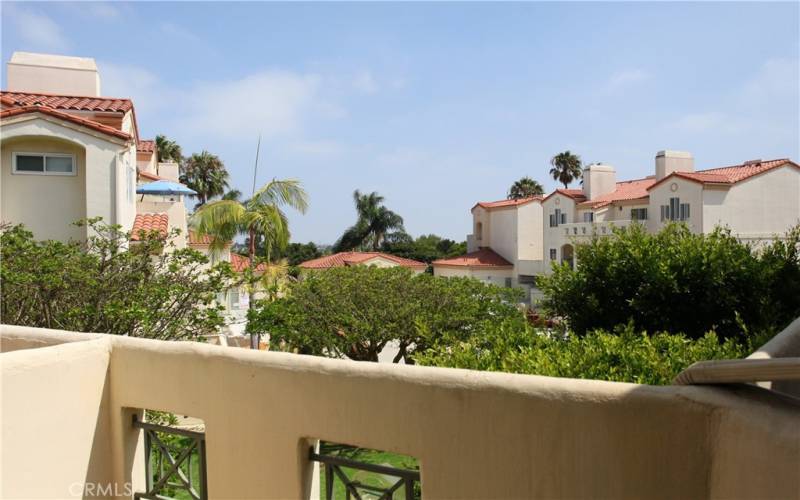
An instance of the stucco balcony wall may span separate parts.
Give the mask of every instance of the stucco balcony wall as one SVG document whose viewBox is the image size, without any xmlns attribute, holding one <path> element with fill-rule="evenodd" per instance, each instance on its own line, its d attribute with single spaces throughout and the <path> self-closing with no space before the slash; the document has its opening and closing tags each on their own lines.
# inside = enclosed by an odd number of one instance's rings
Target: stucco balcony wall
<svg viewBox="0 0 800 500">
<path fill-rule="evenodd" d="M 70 486 L 76 481 L 107 481 L 122 485 L 133 480 L 135 488 L 144 481 L 139 432 L 131 426 L 132 415 L 145 407 L 201 418 L 206 425 L 209 498 L 308 498 L 312 467 L 307 458 L 309 446 L 318 439 L 408 454 L 419 458 L 424 498 L 714 498 L 731 497 L 792 498 L 800 491 L 800 408 L 796 400 L 756 387 L 653 386 L 421 367 L 363 363 L 182 342 L 166 342 L 5 326 L 0 329 L 3 350 L 2 361 L 2 494 L 4 498 L 71 498 Z"/>
</svg>

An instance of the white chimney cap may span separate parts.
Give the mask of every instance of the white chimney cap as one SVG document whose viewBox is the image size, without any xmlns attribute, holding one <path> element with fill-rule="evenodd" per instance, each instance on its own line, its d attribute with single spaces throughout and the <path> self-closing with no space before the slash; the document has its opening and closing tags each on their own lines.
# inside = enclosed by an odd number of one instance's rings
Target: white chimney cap
<svg viewBox="0 0 800 500">
<path fill-rule="evenodd" d="M 663 150 L 657 152 L 656 157 L 684 158 L 688 159 L 693 157 L 690 152 L 671 150 Z"/>
</svg>

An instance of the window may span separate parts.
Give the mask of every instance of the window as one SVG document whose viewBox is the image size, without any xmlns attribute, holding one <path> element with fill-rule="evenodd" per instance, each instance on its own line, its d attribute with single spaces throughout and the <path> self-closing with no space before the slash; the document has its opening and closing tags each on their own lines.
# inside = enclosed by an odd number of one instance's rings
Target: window
<svg viewBox="0 0 800 500">
<path fill-rule="evenodd" d="M 50 175 L 75 175 L 75 160 L 74 155 L 58 153 L 21 153 L 13 152 L 12 157 L 13 166 L 12 173 L 17 174 Z"/>
<path fill-rule="evenodd" d="M 510 288 L 512 285 L 512 278 L 508 277 L 506 278 L 505 279 L 505 286 L 506 288 Z"/>
<path fill-rule="evenodd" d="M 228 308 L 232 310 L 239 309 L 239 288 L 233 288 L 228 290 Z"/>
<path fill-rule="evenodd" d="M 586 222 L 593 222 L 593 212 L 585 212 L 583 215 L 583 221 Z"/>
<path fill-rule="evenodd" d="M 482 239 L 482 222 L 477 222 L 476 225 L 475 230 L 476 240 L 481 241 Z"/>
<path fill-rule="evenodd" d="M 552 247 L 549 251 L 550 260 L 556 260 L 557 256 L 557 249 L 553 248 Z"/>
<path fill-rule="evenodd" d="M 690 204 L 686 203 L 680 203 L 680 198 L 670 198 L 669 205 L 661 205 L 661 221 L 665 221 L 669 220 L 674 221 L 684 221 L 690 219 Z"/>
<path fill-rule="evenodd" d="M 561 217 L 560 222 L 562 224 L 566 224 L 567 222 L 567 214 L 565 213 L 561 213 L 560 216 Z"/>
<path fill-rule="evenodd" d="M 631 208 L 630 219 L 636 221 L 647 220 L 648 214 L 647 208 Z"/>
</svg>

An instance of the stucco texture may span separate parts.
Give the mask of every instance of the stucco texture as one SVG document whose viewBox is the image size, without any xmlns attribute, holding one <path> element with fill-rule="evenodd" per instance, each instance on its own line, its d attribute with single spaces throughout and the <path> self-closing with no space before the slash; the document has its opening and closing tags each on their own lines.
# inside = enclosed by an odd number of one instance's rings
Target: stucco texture
<svg viewBox="0 0 800 500">
<path fill-rule="evenodd" d="M 312 467 L 307 460 L 308 447 L 318 439 L 408 454 L 420 459 L 423 495 L 428 499 L 457 498 L 796 498 L 800 488 L 800 407 L 797 402 L 757 387 L 653 386 L 408 366 L 383 365 L 197 344 L 112 337 L 108 373 L 96 373 L 90 394 L 96 398 L 102 380 L 110 380 L 109 403 L 114 481 L 143 475 L 135 466 L 136 436 L 128 418 L 130 409 L 151 408 L 201 418 L 206 424 L 210 498 L 308 498 Z M 72 334 L 4 326 L 1 333 L 17 345 L 69 339 Z M 14 431 L 28 436 L 28 448 L 45 445 L 36 436 L 37 425 L 25 427 L 23 418 L 15 417 L 20 424 Z M 26 391 L 44 407 L 54 401 L 51 390 Z M 44 356 L 61 346 L 10 354 Z M 50 447 L 70 443 L 72 436 L 49 441 Z M 30 491 L 40 497 L 50 489 L 33 485 Z M 2 396 L 5 412 L 16 401 Z M 14 477 L 4 476 L 10 488 L 18 487 Z M 71 451 L 85 459 L 86 447 Z M 24 452 L 4 445 L 9 454 Z M 28 382 L 20 379 L 20 395 Z M 61 390 L 75 397 L 74 388 Z"/>
</svg>

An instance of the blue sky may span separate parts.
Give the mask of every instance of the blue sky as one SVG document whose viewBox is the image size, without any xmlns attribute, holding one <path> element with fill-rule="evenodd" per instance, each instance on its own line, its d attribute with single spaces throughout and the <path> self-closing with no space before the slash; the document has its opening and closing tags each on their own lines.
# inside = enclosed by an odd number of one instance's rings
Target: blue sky
<svg viewBox="0 0 800 500">
<path fill-rule="evenodd" d="M 462 240 L 472 224 L 469 209 L 476 201 L 501 199 L 513 181 L 527 174 L 552 189 L 548 159 L 565 148 L 580 154 L 585 162 L 603 161 L 616 166 L 619 180 L 651 175 L 657 149 L 691 150 L 700 169 L 726 165 L 756 158 L 800 157 L 800 5 L 796 3 L 184 3 L 2 3 L 2 55 L 5 62 L 16 49 L 95 57 L 100 68 L 103 94 L 134 98 L 141 136 L 149 138 L 160 132 L 180 142 L 186 154 L 207 149 L 223 158 L 236 188 L 250 192 L 257 136 L 263 134 L 259 183 L 273 177 L 301 179 L 311 196 L 311 208 L 305 216 L 290 214 L 294 241 L 332 242 L 355 218 L 351 197 L 353 189 L 381 192 L 388 206 L 402 215 L 411 234 L 435 233 Z"/>
</svg>

